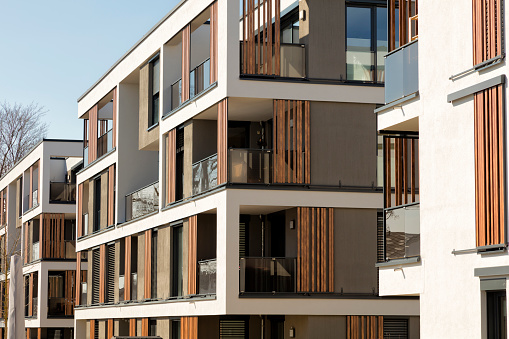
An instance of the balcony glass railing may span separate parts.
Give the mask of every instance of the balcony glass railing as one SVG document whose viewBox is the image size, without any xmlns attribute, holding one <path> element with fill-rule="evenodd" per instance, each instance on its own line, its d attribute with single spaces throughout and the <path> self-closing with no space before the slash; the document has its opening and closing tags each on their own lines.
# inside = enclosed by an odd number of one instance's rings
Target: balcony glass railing
<svg viewBox="0 0 509 339">
<path fill-rule="evenodd" d="M 87 282 L 81 282 L 81 291 L 80 304 L 82 305 L 86 305 L 87 303 Z"/>
<path fill-rule="evenodd" d="M 112 147 L 112 129 L 109 130 L 109 131 L 98 138 L 97 145 L 98 150 L 97 151 L 97 158 L 99 158 L 110 151 L 111 151 Z"/>
<path fill-rule="evenodd" d="M 37 317 L 38 315 L 38 297 L 33 297 L 32 300 L 32 315 L 33 317 Z"/>
<path fill-rule="evenodd" d="M 217 186 L 217 154 L 214 154 L 192 165 L 193 173 L 193 196 L 207 191 Z"/>
<path fill-rule="evenodd" d="M 182 83 L 181 78 L 171 85 L 171 109 L 173 110 L 180 106 L 182 102 L 181 100 L 182 96 Z"/>
<path fill-rule="evenodd" d="M 131 273 L 131 300 L 137 300 L 137 287 L 138 277 L 137 273 Z"/>
<path fill-rule="evenodd" d="M 202 92 L 210 86 L 210 59 L 207 59 L 199 65 L 193 69 L 190 73 L 190 97 L 192 98 Z"/>
<path fill-rule="evenodd" d="M 228 157 L 229 165 L 229 183 L 255 183 L 268 184 L 272 182 L 273 164 L 273 154 L 272 150 L 252 149 L 229 149 Z"/>
<path fill-rule="evenodd" d="M 240 293 L 296 293 L 296 258 L 240 258 Z"/>
<path fill-rule="evenodd" d="M 211 260 L 206 260 L 198 262 L 198 276 L 199 294 L 216 294 L 216 268 L 217 264 L 216 259 L 209 259 Z"/>
<path fill-rule="evenodd" d="M 119 301 L 124 301 L 125 299 L 124 290 L 125 292 L 125 276 L 123 275 L 119 275 Z"/>
<path fill-rule="evenodd" d="M 55 297 L 51 297 L 53 298 L 48 298 L 48 316 L 52 316 L 61 317 L 66 316 L 65 312 L 66 304 L 66 299 L 62 297 L 59 298 Z"/>
<path fill-rule="evenodd" d="M 50 182 L 50 202 L 76 202 L 76 183 L 54 182 Z"/>
<path fill-rule="evenodd" d="M 32 207 L 38 206 L 38 191 L 37 189 L 33 191 L 32 196 Z"/>
<path fill-rule="evenodd" d="M 32 249 L 31 257 L 32 261 L 34 261 L 40 259 L 39 252 L 39 242 L 35 242 L 34 244 L 33 242 Z"/>
<path fill-rule="evenodd" d="M 280 77 L 297 78 L 306 78 L 306 45 L 302 44 L 297 44 L 281 43 L 280 64 Z M 243 54 L 243 42 L 240 42 L 241 51 L 240 54 L 240 65 L 241 73 L 247 75 L 262 75 L 266 73 L 270 75 L 275 74 L 275 69 L 276 65 L 275 61 L 274 44 L 273 45 L 271 69 L 267 70 L 268 64 L 260 60 L 260 54 L 257 43 L 255 47 L 255 70 L 254 74 L 242 72 L 244 59 Z M 261 53 L 264 57 L 265 52 L 261 46 Z"/>
<path fill-rule="evenodd" d="M 88 147 L 85 147 L 83 150 L 83 166 L 85 167 L 89 164 L 88 157 Z"/>
<path fill-rule="evenodd" d="M 130 194 L 126 195 L 126 220 L 128 221 L 140 217 L 158 210 L 159 208 L 159 182 L 155 182 Z"/>
<path fill-rule="evenodd" d="M 386 258 L 389 260 L 417 256 L 420 254 L 420 204 L 418 203 L 390 208 L 385 210 L 385 226 L 386 230 L 385 235 L 385 246 Z"/>
<path fill-rule="evenodd" d="M 89 221 L 89 217 L 88 213 L 86 213 L 82 215 L 83 234 L 83 236 L 88 235 Z"/>
<path fill-rule="evenodd" d="M 415 93 L 419 90 L 418 71 L 418 39 L 393 51 L 386 55 L 385 65 L 386 69 L 385 82 L 385 103 L 387 104 L 394 101 Z"/>
</svg>

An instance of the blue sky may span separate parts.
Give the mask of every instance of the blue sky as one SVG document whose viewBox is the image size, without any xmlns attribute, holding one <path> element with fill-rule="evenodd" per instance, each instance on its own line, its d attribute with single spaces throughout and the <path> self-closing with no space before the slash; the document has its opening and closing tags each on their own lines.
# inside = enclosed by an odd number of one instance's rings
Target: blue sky
<svg viewBox="0 0 509 339">
<path fill-rule="evenodd" d="M 149 4 L 143 1 L 123 0 L 90 0 L 86 1 L 66 0 L 38 0 L 18 1 L 0 0 L 0 102 L 38 103 L 48 111 L 45 118 L 49 125 L 48 138 L 82 139 L 82 121 L 77 119 L 77 98 L 87 90 L 98 78 L 153 26 L 177 4 L 179 0 L 152 0 Z"/>
</svg>

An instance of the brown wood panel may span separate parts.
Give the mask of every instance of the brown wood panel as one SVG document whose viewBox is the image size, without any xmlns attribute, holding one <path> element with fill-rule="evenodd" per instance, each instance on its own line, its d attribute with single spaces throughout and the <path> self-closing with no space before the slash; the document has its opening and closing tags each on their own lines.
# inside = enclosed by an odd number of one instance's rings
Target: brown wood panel
<svg viewBox="0 0 509 339">
<path fill-rule="evenodd" d="M 33 192 L 33 166 L 31 166 L 29 172 L 29 199 L 28 203 L 29 209 L 33 207 L 33 196 L 32 198 Z"/>
<path fill-rule="evenodd" d="M 190 97 L 190 59 L 191 47 L 190 43 L 191 35 L 191 28 L 188 24 L 182 31 L 182 94 L 181 101 L 186 102 Z"/>
<path fill-rule="evenodd" d="M 111 165 L 108 170 L 108 208 L 107 215 L 108 221 L 107 219 L 108 226 L 114 225 L 115 221 L 115 203 L 114 205 L 115 199 L 115 165 Z"/>
<path fill-rule="evenodd" d="M 77 252 L 76 263 L 76 269 L 75 290 L 75 299 L 76 305 L 80 305 L 81 303 L 81 278 L 82 280 L 81 273 L 81 252 Z"/>
<path fill-rule="evenodd" d="M 95 321 L 97 320 L 92 319 L 89 321 L 90 327 L 89 331 L 90 333 L 90 338 L 94 338 L 95 328 Z"/>
<path fill-rule="evenodd" d="M 218 19 L 218 3 L 216 0 L 210 7 L 210 85 L 218 80 Z"/>
<path fill-rule="evenodd" d="M 181 317 L 181 339 L 198 339 L 198 317 Z"/>
<path fill-rule="evenodd" d="M 474 65 L 493 58 L 502 54 L 503 50 L 502 35 L 503 35 L 502 28 L 503 5 L 501 1 L 491 0 L 473 0 L 472 4 L 473 38 L 473 61 Z"/>
<path fill-rule="evenodd" d="M 144 336 L 148 336 L 149 334 L 149 319 L 147 318 L 143 318 L 142 321 L 141 326 L 142 324 L 142 331 L 141 335 Z"/>
<path fill-rule="evenodd" d="M 152 230 L 145 230 L 145 237 L 144 260 L 144 294 L 146 299 L 151 299 L 151 278 L 152 274 L 151 269 L 152 267 L 151 262 L 152 234 Z"/>
<path fill-rule="evenodd" d="M 78 285 L 76 278 L 76 271 L 72 270 L 67 270 L 69 271 L 65 271 L 65 289 L 64 293 L 65 303 L 65 316 L 74 316 L 74 309 L 76 297 L 76 289 L 72 288 L 76 285 Z"/>
<path fill-rule="evenodd" d="M 29 276 L 29 291 L 28 310 L 28 316 L 33 316 L 33 295 L 34 277 L 34 273 L 30 273 Z"/>
<path fill-rule="evenodd" d="M 383 339 L 383 316 L 347 316 L 347 339 Z"/>
<path fill-rule="evenodd" d="M 131 278 L 130 280 L 131 274 L 131 244 L 132 244 L 131 240 L 131 236 L 127 236 L 126 238 L 125 236 L 125 267 L 124 288 L 124 300 L 129 301 L 127 300 L 131 300 Z"/>
<path fill-rule="evenodd" d="M 117 101 L 118 99 L 117 88 L 116 86 L 113 90 L 113 100 L 112 104 L 113 104 L 112 124 L 112 147 L 114 148 L 116 147 L 117 133 L 116 129 L 117 123 Z"/>
<path fill-rule="evenodd" d="M 43 228 L 44 222 L 43 215 L 42 213 L 39 217 L 39 258 L 43 258 L 44 240 Z"/>
<path fill-rule="evenodd" d="M 133 318 L 129 320 L 129 336 L 136 336 L 136 319 Z"/>
<path fill-rule="evenodd" d="M 194 215 L 188 218 L 188 295 L 197 294 L 197 231 L 197 215 Z"/>
<path fill-rule="evenodd" d="M 78 212 L 76 217 L 77 221 L 77 236 L 78 238 L 82 236 L 83 236 L 83 207 L 83 184 L 79 184 L 78 187 L 78 191 L 77 206 Z"/>
<path fill-rule="evenodd" d="M 64 234 L 65 214 L 61 213 L 45 213 L 41 215 L 42 220 L 41 221 L 42 228 L 45 232 L 40 232 L 40 249 L 42 249 L 42 254 L 41 258 L 46 258 L 65 259 L 65 245 Z"/>
<path fill-rule="evenodd" d="M 167 177 L 166 203 L 169 204 L 175 202 L 176 198 L 176 138 L 176 129 L 173 129 L 168 133 L 167 142 Z"/>
<path fill-rule="evenodd" d="M 100 248 L 100 275 L 99 279 L 100 283 L 99 288 L 99 300 L 100 304 L 105 302 L 105 295 L 106 279 L 105 274 L 106 276 L 106 245 L 101 243 Z"/>
<path fill-rule="evenodd" d="M 89 146 L 88 151 L 88 162 L 90 163 L 96 159 L 97 155 L 97 137 L 98 133 L 97 129 L 98 121 L 98 108 L 96 104 L 95 106 L 90 109 L 88 113 L 89 113 L 89 126 L 88 131 L 89 129 L 88 146 Z"/>
<path fill-rule="evenodd" d="M 228 170 L 227 171 L 228 165 L 228 122 L 228 98 L 227 98 L 218 103 L 217 132 L 217 152 L 218 156 L 217 167 L 217 184 L 219 185 L 224 183 L 228 180 L 227 176 Z"/>
<path fill-rule="evenodd" d="M 111 339 L 114 335 L 114 320 L 112 319 L 108 319 L 107 322 L 107 339 Z"/>
<path fill-rule="evenodd" d="M 23 227 L 24 233 L 24 251 L 23 255 L 24 261 L 25 264 L 29 262 L 29 257 L 28 257 L 30 252 L 29 249 L 29 233 L 28 231 L 29 227 L 29 223 L 27 222 L 25 222 Z"/>
</svg>

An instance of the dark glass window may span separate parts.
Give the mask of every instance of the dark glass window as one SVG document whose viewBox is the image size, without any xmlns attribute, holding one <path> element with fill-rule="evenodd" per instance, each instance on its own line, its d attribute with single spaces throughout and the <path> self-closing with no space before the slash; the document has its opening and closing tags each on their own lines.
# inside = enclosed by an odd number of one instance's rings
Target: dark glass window
<svg viewBox="0 0 509 339">
<path fill-rule="evenodd" d="M 506 303 L 506 291 L 500 290 L 502 291 L 486 291 L 487 301 L 487 319 L 488 339 L 507 339 L 507 326 Z"/>
<path fill-rule="evenodd" d="M 174 226 L 173 229 L 173 252 L 172 275 L 172 291 L 173 296 L 183 296 L 183 271 L 182 273 L 183 265 L 183 226 Z"/>
<path fill-rule="evenodd" d="M 159 103 L 160 81 L 160 65 L 159 58 L 154 59 L 156 60 L 151 61 L 150 65 L 151 75 L 151 108 L 149 114 L 149 127 L 155 125 L 159 120 Z"/>
</svg>

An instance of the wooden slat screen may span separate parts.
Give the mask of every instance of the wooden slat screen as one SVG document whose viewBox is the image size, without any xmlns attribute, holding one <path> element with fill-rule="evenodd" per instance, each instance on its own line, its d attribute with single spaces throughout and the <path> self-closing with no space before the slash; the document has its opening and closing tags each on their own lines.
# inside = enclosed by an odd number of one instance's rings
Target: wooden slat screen
<svg viewBox="0 0 509 339">
<path fill-rule="evenodd" d="M 108 223 L 107 221 L 108 226 L 114 225 L 115 221 L 115 165 L 111 165 L 109 168 L 108 173 L 108 209 L 107 213 Z"/>
<path fill-rule="evenodd" d="M 499 0 L 473 0 L 473 63 L 476 65 L 482 62 L 494 58 L 503 54 L 503 1 Z"/>
<path fill-rule="evenodd" d="M 80 305 L 81 303 L 81 278 L 82 280 L 81 273 L 81 252 L 77 252 L 76 261 L 76 270 L 75 291 L 75 295 L 76 305 Z"/>
<path fill-rule="evenodd" d="M 105 298 L 106 276 L 106 245 L 101 243 L 100 248 L 100 255 L 99 282 L 99 303 L 103 303 L 105 302 Z"/>
<path fill-rule="evenodd" d="M 416 20 L 418 15 L 418 0 L 398 0 L 398 6 L 396 6 L 397 0 L 388 0 L 388 10 L 389 32 L 389 52 L 410 42 L 413 37 L 417 36 L 418 32 L 418 21 Z M 398 8 L 399 22 L 399 26 L 396 28 L 396 11 Z M 399 46 L 396 45 L 396 32 L 399 40 Z M 415 21 L 415 27 L 412 26 L 412 21 Z"/>
<path fill-rule="evenodd" d="M 28 316 L 33 316 L 33 297 L 34 279 L 34 273 L 30 273 L 29 276 L 29 291 L 28 310 Z"/>
<path fill-rule="evenodd" d="M 273 120 L 274 122 L 274 141 L 275 147 L 273 172 L 274 182 L 279 183 L 305 183 L 309 184 L 311 182 L 310 163 L 311 156 L 310 131 L 310 105 L 309 101 L 280 100 L 274 100 Z"/>
<path fill-rule="evenodd" d="M 141 335 L 144 336 L 148 336 L 149 334 L 149 319 L 147 318 L 143 318 L 142 321 L 142 331 Z"/>
<path fill-rule="evenodd" d="M 65 247 L 64 232 L 65 214 L 61 213 L 42 213 L 43 221 L 43 227 L 44 233 L 40 233 L 41 238 L 40 246 L 43 247 L 43 253 L 41 258 L 65 259 Z"/>
<path fill-rule="evenodd" d="M 78 192 L 77 203 L 76 201 L 78 212 L 76 217 L 77 221 L 77 236 L 78 238 L 82 236 L 83 236 L 84 232 L 83 227 L 84 227 L 83 222 L 83 184 L 79 184 L 78 187 Z"/>
<path fill-rule="evenodd" d="M 33 166 L 30 167 L 29 176 L 29 199 L 28 203 L 29 209 L 33 207 Z"/>
<path fill-rule="evenodd" d="M 130 319 L 129 326 L 129 336 L 136 336 L 136 319 L 132 318 L 134 319 Z"/>
<path fill-rule="evenodd" d="M 504 126 L 505 122 L 504 115 L 505 90 L 503 85 L 499 85 L 474 94 L 474 121 L 476 182 L 475 186 L 476 198 L 476 246 L 484 246 L 505 243 L 505 188 L 504 175 L 505 168 L 504 155 Z"/>
<path fill-rule="evenodd" d="M 297 290 L 300 292 L 334 292 L 334 208 L 309 208 L 299 207 L 297 210 L 297 234 L 298 240 L 297 275 Z"/>
<path fill-rule="evenodd" d="M 243 0 L 242 25 L 243 40 L 242 43 L 242 74 L 280 75 L 281 67 L 280 18 L 281 9 L 280 0 Z M 272 25 L 272 19 L 274 15 L 274 25 Z"/>
<path fill-rule="evenodd" d="M 227 181 L 228 151 L 228 99 L 225 99 L 218 103 L 217 136 L 217 160 L 217 184 L 219 185 L 224 183 Z"/>
<path fill-rule="evenodd" d="M 384 171 L 385 181 L 384 179 L 385 208 L 419 202 L 418 191 L 418 159 L 419 147 L 417 138 L 384 136 Z"/>
<path fill-rule="evenodd" d="M 90 334 L 90 339 L 94 338 L 95 339 L 95 326 L 96 320 L 92 319 L 90 321 L 90 330 L 89 328 Z"/>
<path fill-rule="evenodd" d="M 114 320 L 112 319 L 108 319 L 107 322 L 107 339 L 109 339 L 113 338 L 114 334 Z"/>
<path fill-rule="evenodd" d="M 347 339 L 384 339 L 383 332 L 383 316 L 347 316 Z"/>
<path fill-rule="evenodd" d="M 65 316 L 74 316 L 74 308 L 76 297 L 76 289 L 73 287 L 78 284 L 76 280 L 76 271 L 72 270 L 65 271 L 64 285 L 65 287 L 64 295 L 65 299 Z"/>
<path fill-rule="evenodd" d="M 4 225 L 5 221 L 5 210 L 6 210 L 4 206 L 4 202 L 6 202 L 6 198 L 4 201 L 4 190 L 3 190 L 1 191 L 0 192 L 0 225 Z"/>
<path fill-rule="evenodd" d="M 124 300 L 129 301 L 127 300 L 131 300 L 131 247 L 132 241 L 131 243 L 132 237 L 128 235 L 125 239 L 125 267 L 124 288 Z"/>
<path fill-rule="evenodd" d="M 90 163 L 95 160 L 96 160 L 97 156 L 97 137 L 98 133 L 97 129 L 98 125 L 98 106 L 96 105 L 89 110 L 89 136 L 88 141 L 89 139 L 88 146 L 88 162 Z"/>
<path fill-rule="evenodd" d="M 27 264 L 29 261 L 30 260 L 29 255 L 31 251 L 29 251 L 29 223 L 27 222 L 25 222 L 23 227 L 24 231 L 24 256 L 23 254 L 24 259 L 24 263 Z"/>
<path fill-rule="evenodd" d="M 169 131 L 167 138 L 166 157 L 166 170 L 167 174 L 166 187 L 166 205 L 175 202 L 176 198 L 176 128 Z"/>
<path fill-rule="evenodd" d="M 190 43 L 191 37 L 191 28 L 188 24 L 182 31 L 182 66 L 181 101 L 183 103 L 190 99 L 190 59 L 191 47 Z"/>
<path fill-rule="evenodd" d="M 151 299 L 151 279 L 152 275 L 151 268 L 152 270 L 151 258 L 152 260 L 151 254 L 152 242 L 151 244 L 152 236 L 152 230 L 146 230 L 145 233 L 144 264 L 144 294 L 146 299 Z"/>
<path fill-rule="evenodd" d="M 197 294 L 197 215 L 194 215 L 188 218 L 188 295 Z"/>
<path fill-rule="evenodd" d="M 218 3 L 216 0 L 210 7 L 210 85 L 218 80 L 218 19 Z"/>
<path fill-rule="evenodd" d="M 113 104 L 112 124 L 112 148 L 116 148 L 117 131 L 116 133 L 117 119 L 117 103 L 118 97 L 117 92 L 117 88 L 116 86 L 113 90 L 113 100 L 112 104 Z"/>
<path fill-rule="evenodd" d="M 183 339 L 198 339 L 198 317 L 181 317 L 181 334 L 180 338 Z"/>
</svg>

